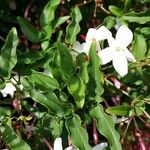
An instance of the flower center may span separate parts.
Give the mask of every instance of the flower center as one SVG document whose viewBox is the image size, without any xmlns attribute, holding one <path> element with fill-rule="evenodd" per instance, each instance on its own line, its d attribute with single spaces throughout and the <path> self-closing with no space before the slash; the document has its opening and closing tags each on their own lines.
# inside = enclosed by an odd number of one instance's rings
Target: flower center
<svg viewBox="0 0 150 150">
<path fill-rule="evenodd" d="M 116 51 L 123 51 L 123 48 L 119 47 L 116 47 Z"/>
</svg>

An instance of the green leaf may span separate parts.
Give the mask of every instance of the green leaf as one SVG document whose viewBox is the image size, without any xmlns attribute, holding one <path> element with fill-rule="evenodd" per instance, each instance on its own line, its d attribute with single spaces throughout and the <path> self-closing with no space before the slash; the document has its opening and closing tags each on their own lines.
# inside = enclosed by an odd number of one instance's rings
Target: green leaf
<svg viewBox="0 0 150 150">
<path fill-rule="evenodd" d="M 37 43 L 41 42 L 44 38 L 46 36 L 44 32 L 41 32 L 39 31 L 32 25 L 26 20 L 21 17 L 17 17 L 17 19 L 23 33 L 27 38 L 29 40 L 35 43 Z"/>
<path fill-rule="evenodd" d="M 132 46 L 132 52 L 136 58 L 136 59 L 140 59 L 145 58 L 145 54 L 147 49 L 146 41 L 143 35 L 138 33 L 135 33 L 134 38 L 135 36 L 134 41 L 134 42 Z"/>
<path fill-rule="evenodd" d="M 128 21 L 131 22 L 135 22 L 140 24 L 144 24 L 150 22 L 150 11 L 145 11 L 138 13 L 133 11 L 133 12 L 127 14 L 123 16 L 123 19 Z"/>
<path fill-rule="evenodd" d="M 55 17 L 55 11 L 58 5 L 60 4 L 61 0 L 50 0 L 46 5 L 44 8 L 42 14 L 41 12 L 40 21 L 41 26 L 45 26 L 51 23 L 52 19 L 53 21 Z"/>
<path fill-rule="evenodd" d="M 59 118 L 55 116 L 53 116 L 49 114 L 45 114 L 42 118 L 41 117 L 37 125 L 36 124 L 35 133 L 36 134 L 39 136 L 40 133 L 40 137 L 45 138 L 50 138 L 52 136 L 55 140 L 58 136 L 59 138 L 61 134 L 63 129 L 63 121 Z"/>
<path fill-rule="evenodd" d="M 119 115 L 123 116 L 128 115 L 130 110 L 131 110 L 131 106 L 125 105 L 127 106 L 116 106 L 107 108 L 106 111 L 108 114 L 115 115 Z"/>
<path fill-rule="evenodd" d="M 81 121 L 79 117 L 80 116 L 74 115 L 73 117 L 66 120 L 65 124 L 67 129 L 72 142 L 73 142 L 74 145 L 80 150 L 92 150 L 92 149 L 89 144 L 88 141 L 88 135 L 86 131 L 81 125 Z"/>
<path fill-rule="evenodd" d="M 77 56 L 76 61 L 77 59 L 77 64 L 79 68 L 79 75 L 83 81 L 85 85 L 86 84 L 87 84 L 89 80 L 88 71 L 87 67 L 89 62 L 86 60 L 86 56 L 87 57 L 85 53 L 81 53 Z"/>
<path fill-rule="evenodd" d="M 130 10 L 132 2 L 132 0 L 125 0 L 125 7 L 124 5 L 125 10 Z"/>
<path fill-rule="evenodd" d="M 109 29 L 112 29 L 110 28 L 114 27 L 115 23 L 116 24 L 115 20 L 116 20 L 114 16 L 107 16 L 107 18 L 106 16 L 103 22 L 103 23 L 105 26 L 106 27 Z"/>
<path fill-rule="evenodd" d="M 2 121 L 4 122 L 1 124 L 0 125 L 0 130 L 2 137 L 4 141 L 11 150 L 21 150 L 19 149 L 26 150 L 31 150 L 31 149 L 27 143 L 22 139 L 20 139 L 22 138 L 18 136 L 12 128 L 11 125 L 11 120 L 12 119 L 8 118 Z"/>
<path fill-rule="evenodd" d="M 31 74 L 29 77 L 30 81 L 35 84 L 35 85 L 43 91 L 54 91 L 55 89 L 59 89 L 59 85 L 55 79 L 40 72 L 38 72 L 33 70 L 32 69 Z"/>
<path fill-rule="evenodd" d="M 0 107 L 0 116 L 11 116 L 11 112 L 10 108 L 6 107 Z"/>
<path fill-rule="evenodd" d="M 88 67 L 89 83 L 88 81 L 87 88 L 87 93 L 88 95 L 91 100 L 95 100 L 99 102 L 102 101 L 101 96 L 104 90 L 102 85 L 104 78 L 103 80 L 103 75 L 101 71 L 100 70 L 100 59 L 97 55 L 96 50 L 96 44 L 97 43 L 93 42 L 91 47 L 90 49 L 89 56 L 90 61 Z"/>
<path fill-rule="evenodd" d="M 71 55 L 68 48 L 67 49 L 66 45 L 62 44 L 58 42 L 57 41 L 56 45 L 58 52 L 59 50 L 60 58 L 60 67 L 62 68 L 60 68 L 62 72 L 62 76 L 64 80 L 66 80 L 75 73 L 75 68 L 72 56 Z"/>
<path fill-rule="evenodd" d="M 118 133 L 115 129 L 115 125 L 113 121 L 111 116 L 107 115 L 103 110 L 103 108 L 100 104 L 99 106 L 93 107 L 90 111 L 90 115 L 94 118 L 96 119 L 97 123 L 97 128 L 100 133 L 108 139 L 110 146 L 111 150 L 122 150 L 121 144 L 119 140 L 120 140 L 120 137 Z"/>
<path fill-rule="evenodd" d="M 140 33 L 142 33 L 144 35 L 150 35 L 150 27 L 143 27 L 145 28 L 140 28 Z"/>
<path fill-rule="evenodd" d="M 36 90 L 33 85 L 29 80 L 27 77 L 21 77 L 21 83 L 24 87 L 24 88 L 29 94 L 32 99 L 37 102 L 44 106 L 53 114 L 60 116 L 60 117 L 69 115 L 69 114 L 73 112 L 73 108 L 72 104 L 71 104 L 67 102 L 60 101 L 55 94 L 55 93 L 49 91 L 49 92 L 42 93 L 41 91 L 36 88 Z"/>
<path fill-rule="evenodd" d="M 113 6 L 109 6 L 109 8 L 110 12 L 119 17 L 123 14 L 123 13 L 122 9 L 121 9 L 118 7 L 111 5 Z"/>
<path fill-rule="evenodd" d="M 18 56 L 18 62 L 16 63 L 23 64 L 32 64 L 36 62 L 38 60 L 42 59 L 44 57 L 44 53 L 43 53 L 40 51 L 28 51 L 19 55 Z"/>
<path fill-rule="evenodd" d="M 80 31 L 80 25 L 79 24 L 82 18 L 80 11 L 78 7 L 74 7 L 76 8 L 72 9 L 71 17 L 72 19 L 71 23 L 67 26 L 66 31 L 66 39 L 65 39 L 67 43 L 72 44 L 76 41 L 76 37 L 77 35 Z"/>
<path fill-rule="evenodd" d="M 2 48 L 0 54 L 1 52 L 0 59 L 0 76 L 4 77 L 8 77 L 9 79 L 12 70 L 16 64 L 17 62 L 16 48 L 18 44 L 19 39 L 18 41 L 18 39 L 17 32 L 15 28 L 12 28 L 10 32 L 8 33 L 5 44 L 4 45 Z"/>
<path fill-rule="evenodd" d="M 84 104 L 85 98 L 85 84 L 84 84 L 82 79 L 77 75 L 78 76 L 73 76 L 67 81 L 68 87 L 67 85 L 70 94 L 74 97 L 75 102 L 79 108 L 82 108 Z"/>
<path fill-rule="evenodd" d="M 53 30 L 62 24 L 70 18 L 70 16 L 62 16 L 64 17 L 60 17 L 52 22 L 52 26 Z"/>
</svg>

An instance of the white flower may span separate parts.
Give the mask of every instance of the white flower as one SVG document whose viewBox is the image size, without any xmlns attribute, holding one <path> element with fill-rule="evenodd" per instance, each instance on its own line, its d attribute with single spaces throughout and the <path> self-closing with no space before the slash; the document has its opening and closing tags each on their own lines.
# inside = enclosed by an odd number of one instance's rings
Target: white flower
<svg viewBox="0 0 150 150">
<path fill-rule="evenodd" d="M 10 95 L 12 99 L 14 96 L 14 94 L 16 90 L 15 86 L 11 83 L 6 83 L 6 84 L 5 88 L 0 91 L 2 93 L 3 97 L 7 97 L 5 96 Z"/>
<path fill-rule="evenodd" d="M 97 29 L 91 28 L 88 30 L 85 40 L 85 42 L 81 44 L 79 43 L 81 42 L 76 41 L 73 46 L 72 48 L 77 51 L 86 53 L 88 56 L 90 48 L 93 41 L 95 40 L 96 42 L 96 50 L 99 51 L 100 51 L 100 48 L 99 41 L 107 39 L 111 36 L 112 36 L 111 32 L 104 26 L 101 26 L 101 27 Z"/>
<path fill-rule="evenodd" d="M 2 93 L 3 97 L 7 97 L 5 96 L 10 95 L 11 98 L 13 98 L 16 91 L 16 87 L 13 85 L 16 85 L 20 90 L 21 92 L 23 89 L 23 85 L 20 84 L 19 86 L 18 83 L 15 81 L 19 81 L 19 77 L 20 76 L 16 75 L 14 77 L 10 79 L 11 82 L 6 83 L 5 88 L 1 90 L 0 91 Z"/>
<path fill-rule="evenodd" d="M 54 144 L 54 150 L 63 150 L 62 143 L 62 139 L 59 137 L 55 139 Z"/>
<path fill-rule="evenodd" d="M 133 36 L 132 32 L 127 26 L 123 25 L 118 29 L 118 30 L 116 34 L 116 38 L 115 39 L 112 37 L 111 36 L 109 37 L 108 38 L 109 47 L 106 48 L 98 52 L 98 54 L 102 62 L 102 64 L 106 64 L 111 61 L 116 71 L 122 76 L 126 75 L 128 72 L 128 65 L 127 60 L 135 62 L 136 61 L 134 57 L 127 48 L 127 47 L 131 42 L 133 38 Z"/>
<path fill-rule="evenodd" d="M 59 137 L 55 139 L 54 144 L 54 149 L 52 150 L 63 150 L 62 143 L 62 139 Z M 67 147 L 65 150 L 79 150 L 77 149 L 76 149 L 72 146 Z"/>
<path fill-rule="evenodd" d="M 95 40 L 96 42 L 96 50 L 99 51 L 100 51 L 100 46 L 98 42 L 102 40 L 108 39 L 112 34 L 111 33 L 105 26 L 101 26 L 101 27 L 97 29 L 91 28 L 88 30 L 85 41 L 86 41 L 83 47 L 83 51 L 87 51 L 85 52 L 89 53 L 90 48 L 93 41 Z"/>
</svg>

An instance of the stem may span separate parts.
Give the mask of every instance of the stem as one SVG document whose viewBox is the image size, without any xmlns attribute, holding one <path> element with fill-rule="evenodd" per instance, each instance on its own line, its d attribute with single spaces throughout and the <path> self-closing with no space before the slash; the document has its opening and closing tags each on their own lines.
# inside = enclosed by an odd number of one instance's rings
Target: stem
<svg viewBox="0 0 150 150">
<path fill-rule="evenodd" d="M 125 130 L 121 139 L 121 143 L 124 143 L 124 139 L 128 129 L 130 124 L 132 120 L 132 118 L 130 118 L 130 119 Z"/>
</svg>

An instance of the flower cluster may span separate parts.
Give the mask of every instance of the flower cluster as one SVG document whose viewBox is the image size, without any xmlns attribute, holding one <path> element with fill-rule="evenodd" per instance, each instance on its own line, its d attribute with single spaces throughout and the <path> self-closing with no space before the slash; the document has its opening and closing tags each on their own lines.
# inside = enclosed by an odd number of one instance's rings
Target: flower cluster
<svg viewBox="0 0 150 150">
<path fill-rule="evenodd" d="M 101 60 L 102 65 L 109 63 L 111 61 L 116 71 L 122 76 L 126 75 L 128 72 L 128 65 L 127 60 L 134 62 L 136 61 L 134 57 L 128 49 L 127 46 L 132 42 L 133 36 L 132 31 L 125 25 L 121 25 L 123 26 L 120 26 L 116 34 L 116 36 L 117 37 L 113 38 L 112 34 L 105 26 L 101 26 L 101 27 L 97 29 L 91 28 L 88 30 L 85 41 L 82 45 L 78 42 L 77 42 L 73 45 L 73 49 L 78 50 L 80 50 L 80 52 L 83 52 L 87 54 L 88 55 L 93 39 L 96 43 L 96 49 Z M 106 39 L 108 42 L 109 47 L 105 48 L 101 50 L 100 47 L 99 42 Z"/>
</svg>

